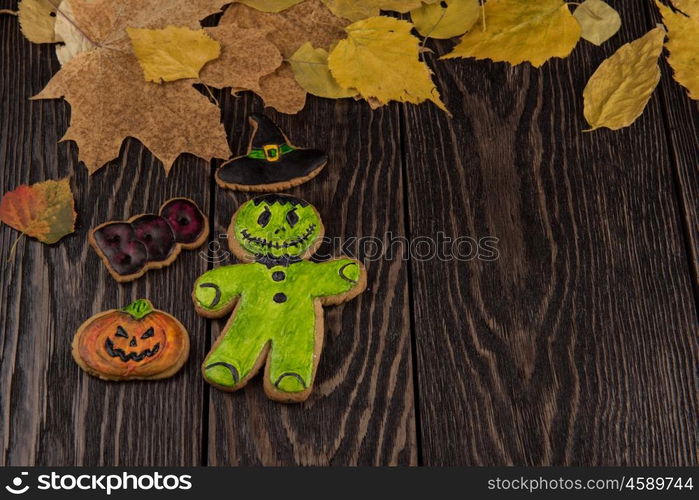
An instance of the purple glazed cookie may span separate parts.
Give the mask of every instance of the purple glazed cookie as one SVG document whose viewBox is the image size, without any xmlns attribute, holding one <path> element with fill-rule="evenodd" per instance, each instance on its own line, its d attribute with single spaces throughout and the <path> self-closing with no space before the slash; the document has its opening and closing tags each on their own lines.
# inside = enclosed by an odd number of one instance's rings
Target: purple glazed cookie
<svg viewBox="0 0 699 500">
<path fill-rule="evenodd" d="M 147 214 L 134 219 L 131 224 L 137 239 L 145 245 L 148 253 L 148 260 L 152 262 L 163 261 L 167 259 L 172 253 L 176 244 L 173 230 L 165 219 L 159 216 L 151 214 Z"/>
<path fill-rule="evenodd" d="M 177 198 L 166 201 L 161 208 L 161 215 L 153 214 L 143 214 L 135 216 L 126 221 L 119 221 L 104 223 L 91 231 L 88 238 L 90 243 L 98 254 L 115 280 L 122 282 L 134 281 L 151 269 L 157 269 L 170 265 L 177 257 L 182 249 L 193 249 L 202 245 L 207 239 L 209 232 L 208 220 L 193 201 L 185 198 Z"/>
<path fill-rule="evenodd" d="M 190 200 L 180 198 L 171 200 L 165 203 L 161 209 L 160 214 L 168 223 L 172 229 L 175 236 L 176 242 L 184 244 L 191 244 L 199 240 L 206 228 L 206 219 L 197 206 Z"/>
<path fill-rule="evenodd" d="M 99 228 L 93 232 L 93 238 L 114 271 L 120 275 L 130 275 L 136 273 L 145 267 L 148 261 L 147 249 L 145 245 L 136 239 L 136 235 L 130 224 L 126 223 L 110 223 Z"/>
</svg>

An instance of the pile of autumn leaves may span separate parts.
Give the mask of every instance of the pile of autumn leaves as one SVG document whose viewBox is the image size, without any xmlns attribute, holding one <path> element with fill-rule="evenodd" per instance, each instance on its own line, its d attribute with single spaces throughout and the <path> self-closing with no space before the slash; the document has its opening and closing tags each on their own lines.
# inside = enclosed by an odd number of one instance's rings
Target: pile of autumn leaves
<svg viewBox="0 0 699 500">
<path fill-rule="evenodd" d="M 19 11 L 23 33 L 34 43 L 60 42 L 56 49 L 62 67 L 36 99 L 65 97 L 72 107 L 71 125 L 64 138 L 78 142 L 80 158 L 92 173 L 117 156 L 124 138 L 131 136 L 142 141 L 169 169 L 181 153 L 188 152 L 207 159 L 231 156 L 217 105 L 193 86 L 231 88 L 233 93 L 249 89 L 260 96 L 266 105 L 285 113 L 295 113 L 304 108 L 307 92 L 321 97 L 365 99 L 373 108 L 395 101 L 418 104 L 428 100 L 447 112 L 422 53 L 425 39 L 462 37 L 452 51 L 441 58 L 477 58 L 518 64 L 528 62 L 537 68 L 553 57 L 567 57 L 582 38 L 599 45 L 617 32 L 621 23 L 618 13 L 603 0 L 587 0 L 581 4 L 568 4 L 561 0 L 240 0 L 227 6 L 216 27 L 202 29 L 200 20 L 220 12 L 231 0 L 62 0 L 21 0 Z M 699 98 L 697 47 L 699 36 L 699 0 L 672 0 L 677 11 L 658 3 L 667 31 L 661 27 L 622 47 L 599 67 L 585 88 L 585 116 L 592 129 L 603 127 L 616 129 L 629 125 L 641 114 L 660 78 L 658 61 L 665 43 L 676 80 L 687 88 L 692 99 Z M 409 14 L 410 21 L 380 15 L 382 10 Z"/>
</svg>

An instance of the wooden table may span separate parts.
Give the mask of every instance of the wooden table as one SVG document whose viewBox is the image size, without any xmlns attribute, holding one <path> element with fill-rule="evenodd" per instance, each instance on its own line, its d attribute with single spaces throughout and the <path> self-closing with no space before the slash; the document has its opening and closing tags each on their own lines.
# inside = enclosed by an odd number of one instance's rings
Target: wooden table
<svg viewBox="0 0 699 500">
<path fill-rule="evenodd" d="M 642 35 L 658 21 L 650 2 L 616 1 L 624 20 L 620 34 L 600 48 L 582 41 L 570 58 L 548 62 L 541 69 L 469 60 L 438 62 L 426 54 L 453 119 L 431 105 L 391 105 L 373 112 L 365 103 L 310 98 L 304 111 L 293 117 L 266 111 L 299 143 L 328 149 L 330 165 L 316 180 L 288 192 L 313 202 L 324 217 L 328 236 L 406 238 L 413 243 L 436 237 L 497 237 L 497 260 L 423 258 L 396 245 L 393 257 L 368 261 L 368 291 L 354 302 L 326 310 L 326 343 L 313 396 L 301 407 L 268 402 L 258 379 L 238 394 L 222 393 L 203 382 L 198 366 L 224 323 L 197 317 L 188 295 L 196 277 L 213 265 L 196 252 L 183 253 L 174 265 L 123 286 L 112 280 L 87 242 L 88 230 L 101 222 L 155 210 L 170 196 L 190 196 L 210 213 L 215 237 L 224 233 L 234 210 L 250 196 L 217 188 L 211 176 L 217 166 L 184 154 L 167 178 L 160 164 L 137 140 L 126 140 L 119 158 L 89 178 L 73 143 L 57 143 L 69 124 L 70 106 L 62 101 L 29 101 L 59 68 L 52 47 L 25 42 L 13 17 L 0 16 L 0 193 L 26 183 L 71 176 L 78 214 L 77 232 L 51 247 L 23 238 L 12 261 L 5 263 L 17 232 L 4 225 L 0 228 L 2 271 L 0 282 L 0 430 L 3 464 L 91 465 L 388 464 L 463 465 L 521 464 L 616 465 L 697 465 L 697 254 L 699 239 L 699 111 L 662 62 L 663 78 L 643 116 L 629 129 L 583 133 L 582 89 L 596 67 L 622 44 Z M 193 345 L 190 360 L 174 379 L 146 383 L 104 383 L 81 372 L 70 356 L 70 343 L 76 329 L 88 316 L 145 297 L 177 317 L 188 327 Z M 260 100 L 246 93 L 236 97 L 216 91 L 233 153 L 243 154 L 249 137 L 247 114 L 263 110 Z M 16 8 L 14 0 L 0 0 L 0 8 Z M 450 43 L 429 43 L 440 54 Z M 225 242 L 215 265 L 225 263 Z"/>
</svg>

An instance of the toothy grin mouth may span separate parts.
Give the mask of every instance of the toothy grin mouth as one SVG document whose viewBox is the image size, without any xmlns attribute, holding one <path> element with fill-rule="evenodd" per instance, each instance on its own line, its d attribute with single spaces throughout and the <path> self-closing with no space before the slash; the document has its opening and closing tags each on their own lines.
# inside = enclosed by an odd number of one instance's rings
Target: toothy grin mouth
<svg viewBox="0 0 699 500">
<path fill-rule="evenodd" d="M 252 236 L 246 229 L 241 230 L 241 234 L 246 241 L 271 249 L 286 249 L 292 247 L 297 247 L 308 241 L 316 227 L 315 223 L 310 225 L 304 234 L 292 240 L 283 242 L 281 243 L 270 241 L 264 238 Z"/>
<path fill-rule="evenodd" d="M 151 357 L 159 351 L 160 347 L 160 343 L 157 343 L 153 348 L 142 351 L 138 353 L 136 352 L 131 352 L 127 353 L 120 348 L 116 348 L 110 338 L 105 341 L 105 349 L 111 357 L 117 357 L 121 359 L 121 361 L 126 362 L 130 360 L 137 361 L 141 361 L 147 357 Z"/>
</svg>

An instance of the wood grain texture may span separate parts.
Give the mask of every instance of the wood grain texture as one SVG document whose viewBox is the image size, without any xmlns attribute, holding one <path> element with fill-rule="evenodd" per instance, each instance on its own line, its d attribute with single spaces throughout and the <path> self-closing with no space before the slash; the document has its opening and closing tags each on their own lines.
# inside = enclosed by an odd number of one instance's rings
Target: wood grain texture
<svg viewBox="0 0 699 500">
<path fill-rule="evenodd" d="M 326 338 L 314 394 L 304 405 L 286 406 L 266 400 L 259 377 L 238 393 L 224 393 L 206 385 L 199 372 L 200 364 L 224 323 L 196 317 L 189 296 L 194 279 L 208 268 L 228 263 L 224 235 L 234 209 L 253 195 L 221 190 L 212 179 L 213 166 L 190 156 L 180 158 L 167 179 L 160 164 L 135 140 L 126 141 L 120 158 L 90 178 L 72 143 L 56 143 L 68 126 L 70 107 L 62 101 L 28 101 L 59 68 L 51 47 L 26 43 L 14 17 L 0 16 L 0 194 L 22 184 L 71 175 L 79 215 L 77 232 L 51 247 L 23 238 L 11 263 L 5 263 L 18 232 L 0 225 L 0 415 L 1 465 L 372 465 L 397 464 L 454 465 L 697 465 L 697 311 L 691 285 L 696 282 L 698 232 L 697 107 L 670 78 L 666 64 L 662 83 L 642 118 L 628 130 L 583 133 L 582 89 L 597 65 L 623 43 L 639 36 L 655 25 L 651 6 L 642 9 L 631 0 L 614 3 L 625 18 L 621 33 L 601 48 L 582 42 L 570 59 L 549 62 L 540 70 L 479 61 L 429 61 L 454 120 L 432 106 L 391 106 L 371 112 L 365 103 L 310 98 L 305 111 L 293 117 L 269 112 L 296 144 L 326 148 L 331 155 L 327 169 L 311 182 L 288 191 L 316 205 L 330 237 L 376 237 L 387 247 L 391 237 L 436 238 L 440 231 L 451 237 L 498 237 L 499 259 L 460 261 L 406 255 L 400 243 L 393 257 L 366 261 L 370 287 L 357 300 L 326 310 Z M 91 315 L 143 297 L 180 319 L 189 330 L 193 347 L 183 371 L 170 380 L 144 383 L 104 383 L 81 372 L 70 356 L 70 343 L 77 327 Z M 211 217 L 213 234 L 208 250 L 182 253 L 173 265 L 125 286 L 114 282 L 86 241 L 88 229 L 101 222 L 155 209 L 172 196 L 191 196 Z M 248 114 L 263 110 L 258 98 L 215 90 L 234 154 L 244 153 L 249 136 Z M 371 242 L 362 247 L 350 241 L 348 250 L 362 258 L 375 249 Z M 441 54 L 452 44 L 428 42 Z M 16 8 L 15 0 L 0 0 L 0 8 Z"/>
<path fill-rule="evenodd" d="M 448 236 L 497 236 L 499 257 L 496 261 L 445 262 L 437 260 L 411 261 L 423 454 L 425 465 L 548 465 L 688 465 L 697 464 L 696 413 L 697 322 L 674 182 L 672 157 L 666 141 L 658 93 L 638 122 L 626 130 L 583 133 L 582 89 L 597 65 L 623 43 L 639 36 L 652 27 L 629 0 L 614 3 L 625 21 L 620 34 L 600 48 L 582 42 L 570 58 L 548 62 L 541 70 L 468 60 L 436 66 L 438 84 L 455 119 L 450 120 L 432 106 L 405 108 L 407 188 L 411 238 L 430 236 L 442 229 Z M 437 53 L 444 53 L 449 44 L 437 44 Z"/>
<path fill-rule="evenodd" d="M 683 222 L 689 258 L 691 262 L 692 275 L 695 286 L 695 296 L 699 303 L 699 102 L 690 99 L 685 89 L 672 78 L 673 71 L 663 56 L 661 62 L 662 78 L 659 86 L 659 90 L 667 134 L 667 138 L 676 176 L 675 183 L 678 190 L 678 200 Z M 648 1 L 648 13 L 652 23 L 662 23 L 661 16 L 653 3 Z"/>
<path fill-rule="evenodd" d="M 407 280 L 407 267 L 401 258 L 393 260 L 365 261 L 368 274 L 368 288 L 361 296 L 343 305 L 325 308 L 325 340 L 314 391 L 308 401 L 301 405 L 282 405 L 266 399 L 259 376 L 242 390 L 231 394 L 210 388 L 208 464 L 213 465 L 342 465 L 415 464 L 417 460 Z M 389 233 L 399 236 L 404 234 L 404 222 L 398 110 L 394 107 L 376 112 L 354 102 L 310 99 L 304 111 L 292 117 L 268 112 L 296 145 L 325 149 L 330 154 L 326 170 L 310 182 L 287 192 L 311 202 L 321 214 L 327 236 L 332 238 L 375 237 L 384 242 Z M 246 119 L 251 112 L 261 111 L 259 99 L 244 96 L 237 99 L 224 98 L 224 121 L 239 139 L 232 147 L 235 154 L 243 154 L 246 150 L 250 131 Z M 255 195 L 218 189 L 216 193 L 216 231 L 224 235 L 237 206 Z M 360 260 L 373 249 L 350 243 L 348 247 Z M 341 248 L 328 244 L 321 248 L 320 253 L 339 255 Z M 217 338 L 225 320 L 214 323 L 212 340 Z"/>
<path fill-rule="evenodd" d="M 5 225 L 0 226 L 0 243 L 3 271 L 0 280 L 1 349 L 0 402 L 3 449 L 0 461 L 3 465 L 198 465 L 201 459 L 203 384 L 196 360 L 201 359 L 206 342 L 206 323 L 194 314 L 180 283 L 191 283 L 207 264 L 195 251 L 182 252 L 175 264 L 162 271 L 153 271 L 134 283 L 122 286 L 112 279 L 87 242 L 88 229 L 104 222 L 158 209 L 167 198 L 187 195 L 208 209 L 210 168 L 206 162 L 190 158 L 179 159 L 167 180 L 162 167 L 137 141 L 128 140 L 119 159 L 89 178 L 85 167 L 77 163 L 77 149 L 73 143 L 57 143 L 69 124 L 69 106 L 63 101 L 29 101 L 59 68 L 51 46 L 28 44 L 19 32 L 15 18 L 0 17 L 0 98 L 2 113 L 0 124 L 1 193 L 23 184 L 71 176 L 78 217 L 76 232 L 50 247 L 26 238 L 19 242 L 15 258 L 8 264 L 9 249 L 19 233 Z M 151 299 L 155 306 L 176 316 L 189 330 L 192 346 L 190 360 L 176 377 L 164 381 L 141 383 L 106 383 L 82 373 L 70 355 L 70 343 L 81 322 L 100 311 L 121 307 L 142 296 Z"/>
</svg>

